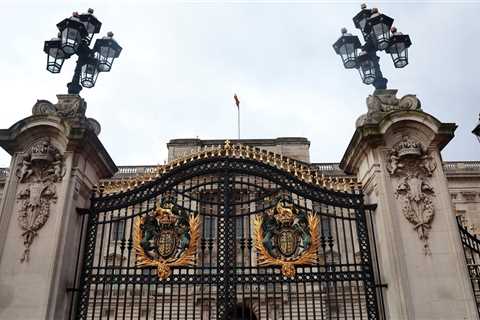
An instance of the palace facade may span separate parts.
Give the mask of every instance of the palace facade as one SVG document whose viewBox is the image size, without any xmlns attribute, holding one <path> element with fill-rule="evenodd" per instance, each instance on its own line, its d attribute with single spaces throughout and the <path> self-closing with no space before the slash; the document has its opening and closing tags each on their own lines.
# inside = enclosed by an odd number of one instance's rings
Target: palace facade
<svg viewBox="0 0 480 320">
<path fill-rule="evenodd" d="M 137 165 L 117 167 L 97 137 L 101 127 L 96 121 L 85 117 L 86 102 L 77 95 L 59 95 L 57 104 L 40 99 L 33 108 L 31 116 L 0 132 L 0 145 L 12 155 L 11 166 L 0 171 L 0 319 L 289 319 L 478 319 L 479 310 L 480 231 L 480 161 L 442 162 L 441 151 L 454 136 L 455 124 L 441 122 L 422 110 L 418 99 L 412 94 L 397 100 L 395 90 L 377 90 L 367 100 L 368 113 L 359 117 L 355 132 L 343 157 L 338 163 L 319 163 L 310 157 L 310 143 L 307 138 L 287 137 L 272 139 L 219 140 L 175 139 L 168 142 L 168 162 L 162 165 Z"/>
</svg>

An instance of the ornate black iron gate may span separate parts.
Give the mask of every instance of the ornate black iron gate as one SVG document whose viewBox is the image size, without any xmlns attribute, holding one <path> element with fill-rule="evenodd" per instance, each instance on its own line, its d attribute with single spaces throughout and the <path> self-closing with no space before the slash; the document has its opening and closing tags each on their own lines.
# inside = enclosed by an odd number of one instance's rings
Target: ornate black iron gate
<svg viewBox="0 0 480 320">
<path fill-rule="evenodd" d="M 304 165 L 276 155 L 246 147 L 226 145 L 215 149 L 208 149 L 172 164 L 159 173 L 158 177 L 122 192 L 95 194 L 89 212 L 78 295 L 72 313 L 76 319 L 316 319 L 380 319 L 366 214 L 362 194 L 344 182 L 342 191 L 332 191 L 325 187 L 327 181 Z"/>
<path fill-rule="evenodd" d="M 464 224 L 461 216 L 457 216 L 457 222 L 459 230 L 460 237 L 463 247 L 466 262 L 469 276 L 471 281 L 473 293 L 477 307 L 477 311 L 480 317 L 480 240 L 477 235 L 470 233 L 467 228 Z"/>
</svg>

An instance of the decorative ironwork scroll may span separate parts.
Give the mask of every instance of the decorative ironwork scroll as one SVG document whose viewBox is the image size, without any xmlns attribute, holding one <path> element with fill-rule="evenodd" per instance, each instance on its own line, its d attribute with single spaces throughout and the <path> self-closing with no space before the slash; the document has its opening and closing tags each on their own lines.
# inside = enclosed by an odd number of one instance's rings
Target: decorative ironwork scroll
<svg viewBox="0 0 480 320">
<path fill-rule="evenodd" d="M 273 210 L 266 211 L 265 214 L 256 216 L 254 221 L 255 239 L 255 246 L 258 252 L 258 264 L 261 266 L 267 266 L 272 265 L 281 266 L 282 274 L 287 277 L 293 277 L 296 273 L 295 266 L 314 264 L 317 262 L 317 251 L 320 243 L 319 239 L 318 226 L 319 218 L 313 213 L 307 214 L 302 211 L 298 212 L 293 206 L 288 207 L 283 200 L 279 200 Z"/>
<path fill-rule="evenodd" d="M 194 266 L 196 250 L 198 245 L 200 221 L 199 216 L 192 214 L 188 215 L 176 207 L 172 202 L 162 204 L 152 212 L 142 218 L 138 217 L 135 221 L 134 229 L 134 246 L 136 253 L 136 262 L 139 267 L 156 267 L 158 277 L 163 280 L 169 277 L 171 273 L 171 267 L 178 266 Z"/>
</svg>

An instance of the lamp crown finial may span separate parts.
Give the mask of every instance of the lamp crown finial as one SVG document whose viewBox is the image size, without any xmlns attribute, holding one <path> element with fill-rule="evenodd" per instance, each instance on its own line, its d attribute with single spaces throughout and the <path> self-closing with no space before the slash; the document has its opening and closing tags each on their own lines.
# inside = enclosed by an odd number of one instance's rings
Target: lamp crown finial
<svg viewBox="0 0 480 320">
<path fill-rule="evenodd" d="M 361 4 L 361 9 L 363 10 L 367 8 L 367 5 L 364 3 Z"/>
</svg>

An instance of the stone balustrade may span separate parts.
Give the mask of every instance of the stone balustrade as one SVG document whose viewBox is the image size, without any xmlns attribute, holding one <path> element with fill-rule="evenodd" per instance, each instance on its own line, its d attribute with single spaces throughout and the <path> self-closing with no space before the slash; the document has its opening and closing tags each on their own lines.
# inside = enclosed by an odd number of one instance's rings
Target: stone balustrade
<svg viewBox="0 0 480 320">
<path fill-rule="evenodd" d="M 476 173 L 480 174 L 480 161 L 448 161 L 444 163 L 444 169 L 447 174 L 462 173 Z M 118 166 L 118 172 L 114 175 L 113 179 L 117 179 L 147 173 L 152 173 L 156 167 L 155 165 L 145 165 L 141 166 Z M 339 163 L 312 163 L 311 165 L 326 175 L 344 175 L 343 171 L 339 167 Z M 9 174 L 9 168 L 0 168 L 0 180 L 5 179 Z"/>
</svg>

